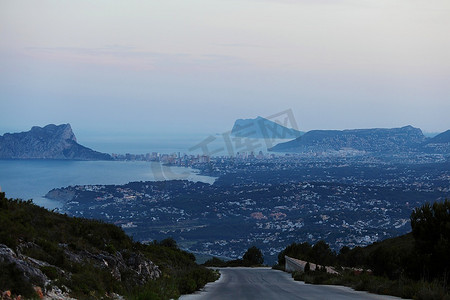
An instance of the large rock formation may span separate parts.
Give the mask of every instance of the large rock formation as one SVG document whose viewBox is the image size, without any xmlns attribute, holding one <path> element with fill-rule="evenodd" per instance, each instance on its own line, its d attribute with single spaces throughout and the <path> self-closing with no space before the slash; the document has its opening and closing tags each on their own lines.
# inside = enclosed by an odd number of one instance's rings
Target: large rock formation
<svg viewBox="0 0 450 300">
<path fill-rule="evenodd" d="M 410 126 L 406 126 L 401 128 L 385 129 L 375 128 L 377 129 L 363 129 L 345 130 L 341 131 L 337 130 L 315 130 L 307 132 L 302 136 L 292 141 L 279 144 L 269 150 L 277 152 L 293 152 L 297 153 L 314 152 L 328 152 L 344 150 L 352 150 L 375 153 L 391 153 L 405 151 L 416 151 L 424 143 L 426 139 L 421 130 Z"/>
<path fill-rule="evenodd" d="M 236 120 L 232 129 L 231 134 L 236 137 L 251 138 L 257 138 L 280 139 L 293 139 L 298 137 L 303 133 L 295 129 L 288 128 L 280 124 L 264 118 L 259 116 L 254 119 L 240 119 Z"/>
<path fill-rule="evenodd" d="M 0 159 L 58 159 L 81 160 L 112 160 L 111 155 L 98 152 L 78 144 L 75 136 L 71 128 L 70 124 L 57 125 L 51 124 L 42 128 L 37 126 L 32 127 L 31 131 L 18 133 L 6 133 L 0 137 Z"/>
</svg>

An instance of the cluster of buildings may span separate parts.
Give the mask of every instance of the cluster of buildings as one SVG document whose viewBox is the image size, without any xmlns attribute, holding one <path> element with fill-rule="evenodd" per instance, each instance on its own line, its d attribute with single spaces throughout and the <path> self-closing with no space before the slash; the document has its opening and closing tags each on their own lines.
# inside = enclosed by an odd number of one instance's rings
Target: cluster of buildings
<svg viewBox="0 0 450 300">
<path fill-rule="evenodd" d="M 292 242 L 315 242 L 324 240 L 337 251 L 343 246 L 364 246 L 383 239 L 410 232 L 409 218 L 412 210 L 427 201 L 431 202 L 448 197 L 450 185 L 450 169 L 447 162 L 428 164 L 402 164 L 380 161 L 375 158 L 365 158 L 371 162 L 349 159 L 306 159 L 291 155 L 285 155 L 273 157 L 264 153 L 261 158 L 253 157 L 216 157 L 191 165 L 206 174 L 216 174 L 220 177 L 212 184 L 178 180 L 154 182 L 136 182 L 123 185 L 76 186 L 63 189 L 75 195 L 72 200 L 67 202 L 62 211 L 72 215 L 100 219 L 117 224 L 136 239 L 143 241 L 173 237 L 187 250 L 224 257 L 238 258 L 252 245 L 256 245 L 265 252 L 267 262 L 275 261 L 279 252 Z M 176 156 L 159 156 L 160 162 L 165 157 L 171 157 L 176 160 L 184 157 Z M 187 159 L 201 159 L 200 155 Z"/>
<path fill-rule="evenodd" d="M 189 167 L 199 163 L 209 163 L 211 158 L 207 155 L 199 155 L 201 154 L 193 155 L 181 154 L 180 152 L 176 153 L 168 154 L 163 154 L 156 152 L 151 153 L 143 154 L 132 154 L 128 153 L 124 154 L 118 154 L 114 153 L 111 155 L 115 160 L 126 161 L 139 161 L 160 162 L 164 164 L 180 166 Z"/>
</svg>

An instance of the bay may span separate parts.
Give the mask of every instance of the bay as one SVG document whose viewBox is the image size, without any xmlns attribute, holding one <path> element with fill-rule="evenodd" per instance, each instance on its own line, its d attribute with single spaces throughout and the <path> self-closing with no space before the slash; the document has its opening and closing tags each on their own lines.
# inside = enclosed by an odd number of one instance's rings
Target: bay
<svg viewBox="0 0 450 300">
<path fill-rule="evenodd" d="M 6 193 L 6 197 L 11 198 L 18 198 L 26 200 L 31 199 L 35 203 L 48 209 L 52 209 L 61 207 L 63 203 L 48 199 L 44 197 L 47 192 L 54 188 L 65 187 L 72 185 L 113 184 L 124 184 L 134 181 L 155 181 L 180 179 L 194 181 L 198 181 L 212 184 L 216 178 L 199 175 L 197 170 L 189 168 L 170 166 L 165 166 L 158 162 L 128 161 L 78 161 L 56 160 L 0 160 L 0 183 L 1 191 Z"/>
</svg>

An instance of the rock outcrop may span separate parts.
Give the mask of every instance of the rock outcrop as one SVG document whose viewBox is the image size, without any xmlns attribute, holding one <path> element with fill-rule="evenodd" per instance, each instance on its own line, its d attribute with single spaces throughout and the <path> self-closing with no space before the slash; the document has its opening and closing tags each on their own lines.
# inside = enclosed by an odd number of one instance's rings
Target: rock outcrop
<svg viewBox="0 0 450 300">
<path fill-rule="evenodd" d="M 292 128 L 288 128 L 280 124 L 264 118 L 259 116 L 254 119 L 240 119 L 236 120 L 232 129 L 231 134 L 236 137 L 248 138 L 287 139 L 293 139 L 301 136 L 302 132 Z"/>
<path fill-rule="evenodd" d="M 58 201 L 64 203 L 71 202 L 69 201 L 73 200 L 76 194 L 74 190 L 68 189 L 67 189 L 56 188 L 51 190 L 45 195 L 45 199 L 46 198 Z"/>
<path fill-rule="evenodd" d="M 33 126 L 30 131 L 18 133 L 6 133 L 0 137 L 0 159 L 55 159 L 78 160 L 112 160 L 111 155 L 98 152 L 78 144 L 75 136 L 71 128 L 70 124 L 57 125 L 51 124 L 44 127 Z"/>
<path fill-rule="evenodd" d="M 112 254 L 107 252 L 93 253 L 83 250 L 74 250 L 64 244 L 58 245 L 63 251 L 65 256 L 69 261 L 80 264 L 88 264 L 98 268 L 106 269 L 111 273 L 116 280 L 121 281 L 126 273 L 126 280 L 138 285 L 144 285 L 147 281 L 159 278 L 162 273 L 158 266 L 139 252 L 132 252 L 125 250 L 121 252 L 118 251 Z M 22 251 L 39 250 L 43 251 L 36 243 L 25 243 L 19 245 L 15 251 L 0 243 L 0 263 L 13 266 L 22 274 L 25 280 L 41 290 L 44 296 L 53 299 L 71 299 L 66 292 L 62 292 L 55 282 L 42 272 L 42 268 L 49 267 L 65 278 L 71 278 L 70 273 L 58 267 L 22 254 Z M 64 287 L 66 291 L 68 287 Z"/>
<path fill-rule="evenodd" d="M 15 265 L 15 268 L 19 270 L 21 274 L 23 274 L 24 279 L 35 284 L 39 286 L 43 286 L 48 280 L 47 276 L 39 269 L 39 262 L 34 259 L 31 260 L 27 257 L 20 254 L 16 254 L 13 250 L 7 247 L 6 245 L 0 244 L 0 263 L 11 265 Z"/>
</svg>

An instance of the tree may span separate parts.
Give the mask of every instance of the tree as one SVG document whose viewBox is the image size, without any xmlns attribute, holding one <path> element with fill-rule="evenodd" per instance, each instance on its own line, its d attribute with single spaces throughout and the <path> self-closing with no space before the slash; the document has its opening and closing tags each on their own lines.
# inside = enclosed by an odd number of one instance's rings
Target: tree
<svg viewBox="0 0 450 300">
<path fill-rule="evenodd" d="M 171 237 L 164 239 L 158 243 L 162 246 L 169 247 L 169 248 L 178 249 L 178 246 L 175 240 Z"/>
<path fill-rule="evenodd" d="M 255 265 L 259 265 L 263 264 L 264 260 L 263 255 L 260 249 L 255 246 L 250 247 L 243 256 L 243 260 L 245 265 L 253 266 Z"/>
<path fill-rule="evenodd" d="M 318 241 L 312 248 L 310 252 L 310 256 L 312 261 L 317 264 L 327 265 L 331 265 L 334 264 L 335 258 L 335 254 L 331 249 L 328 244 L 324 241 Z"/>
<path fill-rule="evenodd" d="M 340 250 L 338 255 L 337 256 L 338 264 L 342 266 L 342 265 L 347 266 L 349 265 L 349 261 L 351 261 L 349 253 L 351 252 L 351 249 L 347 246 L 343 246 Z"/>
<path fill-rule="evenodd" d="M 450 242 L 450 201 L 446 200 L 440 203 L 436 202 L 432 205 L 428 203 L 419 208 L 416 208 L 411 215 L 411 221 L 412 233 L 415 240 L 415 247 L 417 252 L 422 256 L 424 268 L 429 273 L 424 275 L 428 275 L 432 278 L 445 274 L 450 271 Z"/>
<path fill-rule="evenodd" d="M 278 258 L 278 264 L 280 265 L 284 265 L 285 263 L 285 255 L 289 256 L 290 257 L 308 261 L 309 260 L 310 260 L 309 254 L 311 250 L 311 246 L 308 242 L 298 243 L 293 243 L 285 248 L 284 250 L 279 253 Z"/>
<path fill-rule="evenodd" d="M 304 271 L 305 273 L 310 271 L 311 269 L 310 264 L 311 263 L 307 262 L 304 268 Z"/>
</svg>

